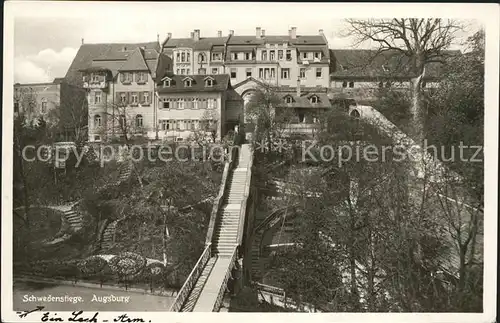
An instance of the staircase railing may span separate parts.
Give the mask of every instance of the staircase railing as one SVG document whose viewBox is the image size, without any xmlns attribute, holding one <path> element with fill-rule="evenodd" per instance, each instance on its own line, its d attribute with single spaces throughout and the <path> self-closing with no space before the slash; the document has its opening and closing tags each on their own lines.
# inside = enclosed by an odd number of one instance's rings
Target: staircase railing
<svg viewBox="0 0 500 323">
<path fill-rule="evenodd" d="M 238 253 L 238 246 L 236 246 L 233 251 L 224 279 L 220 287 L 212 312 L 218 312 L 221 306 L 223 299 L 227 286 L 229 279 L 231 276 L 232 269 L 234 268 Z"/>
<path fill-rule="evenodd" d="M 249 161 L 247 167 L 245 182 L 245 189 L 240 209 L 239 222 L 238 234 L 237 241 L 237 245 L 240 246 L 242 245 L 243 235 L 244 231 L 245 219 L 248 198 L 249 194 L 252 175 L 253 153 L 251 152 L 249 157 Z"/>
<path fill-rule="evenodd" d="M 195 265 L 192 270 L 188 277 L 179 291 L 174 302 L 171 306 L 170 311 L 179 312 L 192 290 L 197 281 L 201 275 L 208 261 L 211 257 L 211 244 L 209 243 L 205 248 L 205 249 Z"/>
</svg>

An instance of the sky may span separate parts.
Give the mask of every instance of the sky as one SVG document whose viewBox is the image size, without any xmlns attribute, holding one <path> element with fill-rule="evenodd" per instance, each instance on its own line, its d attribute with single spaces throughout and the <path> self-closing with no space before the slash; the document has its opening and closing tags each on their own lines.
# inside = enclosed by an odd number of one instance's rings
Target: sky
<svg viewBox="0 0 500 323">
<path fill-rule="evenodd" d="M 352 48 L 353 39 L 341 36 L 345 28 L 344 17 L 357 17 L 362 13 L 373 13 L 376 7 L 365 4 L 352 5 L 328 3 L 190 3 L 163 3 L 57 2 L 53 3 L 43 1 L 43 5 L 33 2 L 23 2 L 15 3 L 15 16 L 13 24 L 14 36 L 14 82 L 26 83 L 43 82 L 50 82 L 56 77 L 64 77 L 69 66 L 74 58 L 83 39 L 85 43 L 138 42 L 157 41 L 157 34 L 162 42 L 170 31 L 174 37 L 188 37 L 193 29 L 200 29 L 202 37 L 216 36 L 219 29 L 226 36 L 231 29 L 237 34 L 255 35 L 255 27 L 259 26 L 266 31 L 266 35 L 287 34 L 291 26 L 297 27 L 297 34 L 318 34 L 318 29 L 323 29 L 331 49 Z M 480 25 L 474 21 L 460 37 L 464 38 L 474 32 Z M 431 12 L 445 14 L 450 12 L 443 10 L 443 6 L 437 6 Z M 368 43 L 362 47 L 369 47 Z"/>
</svg>

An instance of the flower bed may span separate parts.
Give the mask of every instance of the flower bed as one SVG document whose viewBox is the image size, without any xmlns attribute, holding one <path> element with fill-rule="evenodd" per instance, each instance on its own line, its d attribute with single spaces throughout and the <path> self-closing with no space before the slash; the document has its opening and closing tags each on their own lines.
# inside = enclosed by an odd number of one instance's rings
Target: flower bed
<svg viewBox="0 0 500 323">
<path fill-rule="evenodd" d="M 132 277 L 138 274 L 143 270 L 146 265 L 146 258 L 138 254 L 130 252 L 123 252 L 114 257 L 110 260 L 109 265 L 112 271 L 122 277 Z"/>
</svg>

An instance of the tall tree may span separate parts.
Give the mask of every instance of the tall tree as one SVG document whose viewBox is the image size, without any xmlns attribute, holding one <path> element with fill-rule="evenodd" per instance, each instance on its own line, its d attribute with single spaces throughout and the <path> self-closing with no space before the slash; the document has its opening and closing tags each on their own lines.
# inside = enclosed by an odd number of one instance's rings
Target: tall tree
<svg viewBox="0 0 500 323">
<path fill-rule="evenodd" d="M 420 144 L 424 138 L 424 128 L 426 113 L 423 101 L 423 78 L 426 74 L 426 67 L 431 63 L 443 63 L 443 53 L 454 41 L 456 32 L 462 28 L 461 24 L 454 20 L 440 19 L 395 18 L 393 19 L 347 19 L 347 35 L 355 37 L 358 43 L 369 41 L 378 44 L 377 55 L 391 51 L 403 56 L 408 60 L 404 71 L 410 76 L 411 96 L 411 114 L 413 122 L 413 137 Z"/>
</svg>

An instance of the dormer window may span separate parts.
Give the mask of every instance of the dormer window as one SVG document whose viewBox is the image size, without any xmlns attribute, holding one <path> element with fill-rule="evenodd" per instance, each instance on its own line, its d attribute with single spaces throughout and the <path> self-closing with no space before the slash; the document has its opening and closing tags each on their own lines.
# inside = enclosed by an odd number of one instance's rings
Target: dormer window
<svg viewBox="0 0 500 323">
<path fill-rule="evenodd" d="M 387 66 L 388 65 L 383 64 L 385 65 L 382 65 L 382 66 L 384 72 L 388 72 L 389 70 Z"/>
<path fill-rule="evenodd" d="M 100 75 L 93 73 L 91 77 L 91 82 L 95 83 L 99 82 L 99 76 Z"/>
<path fill-rule="evenodd" d="M 165 77 L 162 79 L 163 85 L 163 87 L 170 87 L 171 85 L 171 79 L 167 77 Z"/>
<path fill-rule="evenodd" d="M 293 98 L 291 96 L 287 96 L 285 97 L 285 101 L 288 105 L 289 104 L 293 103 Z"/>
<path fill-rule="evenodd" d="M 316 104 L 314 103 L 319 103 L 319 99 L 318 97 L 314 95 L 315 96 L 311 96 L 310 101 L 311 103 Z"/>
<path fill-rule="evenodd" d="M 186 87 L 192 87 L 193 81 L 193 79 L 189 77 L 187 77 L 183 79 L 184 85 Z"/>
<path fill-rule="evenodd" d="M 212 79 L 208 79 L 205 81 L 205 85 L 208 87 L 213 87 L 213 81 Z"/>
</svg>

